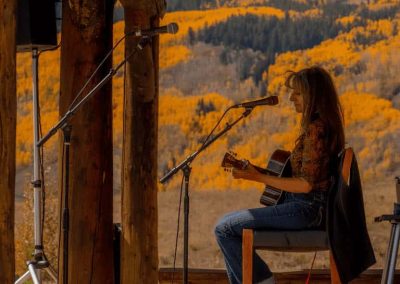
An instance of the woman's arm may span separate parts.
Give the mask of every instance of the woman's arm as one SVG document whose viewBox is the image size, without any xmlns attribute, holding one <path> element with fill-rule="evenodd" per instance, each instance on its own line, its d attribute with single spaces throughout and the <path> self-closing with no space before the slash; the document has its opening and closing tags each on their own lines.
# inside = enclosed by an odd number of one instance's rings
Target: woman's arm
<svg viewBox="0 0 400 284">
<path fill-rule="evenodd" d="M 250 164 L 245 170 L 233 169 L 232 174 L 234 178 L 239 179 L 244 179 L 257 182 L 262 183 L 266 185 L 271 186 L 284 191 L 298 193 L 307 193 L 311 191 L 312 187 L 309 182 L 302 178 L 279 177 L 263 174 L 256 170 L 255 167 Z"/>
</svg>

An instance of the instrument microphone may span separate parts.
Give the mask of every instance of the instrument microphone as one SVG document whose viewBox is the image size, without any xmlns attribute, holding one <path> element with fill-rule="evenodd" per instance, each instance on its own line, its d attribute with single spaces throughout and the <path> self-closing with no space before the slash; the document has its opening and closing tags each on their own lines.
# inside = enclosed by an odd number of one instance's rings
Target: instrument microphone
<svg viewBox="0 0 400 284">
<path fill-rule="evenodd" d="M 237 104 L 231 107 L 234 108 L 239 108 L 243 107 L 244 108 L 253 108 L 257 106 L 264 105 L 274 105 L 278 104 L 278 97 L 276 96 L 271 96 L 269 97 L 268 97 L 252 101 Z"/>
<path fill-rule="evenodd" d="M 149 37 L 154 36 L 165 33 L 171 34 L 175 34 L 178 32 L 179 28 L 177 24 L 178 23 L 168 23 L 170 24 L 164 26 L 151 28 L 150 29 L 140 30 L 140 29 L 136 31 L 132 32 L 132 34 L 139 37 L 141 36 L 145 36 Z"/>
</svg>

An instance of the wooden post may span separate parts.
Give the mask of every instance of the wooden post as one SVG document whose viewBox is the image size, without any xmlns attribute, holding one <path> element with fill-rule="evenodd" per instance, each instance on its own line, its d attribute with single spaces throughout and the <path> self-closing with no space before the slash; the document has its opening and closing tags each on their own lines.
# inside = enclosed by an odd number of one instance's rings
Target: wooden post
<svg viewBox="0 0 400 284">
<path fill-rule="evenodd" d="M 243 229 L 242 240 L 242 276 L 243 284 L 250 284 L 252 283 L 253 271 L 253 253 L 254 255 L 253 238 L 254 238 L 252 229 Z"/>
<path fill-rule="evenodd" d="M 16 33 L 16 0 L 0 0 L 0 32 L 1 36 L 0 45 L 0 158 L 0 243 L 0 283 L 13 283 L 15 274 L 14 228 L 14 214 L 15 174 L 16 130 L 16 43 L 15 39 Z"/>
<path fill-rule="evenodd" d="M 332 252 L 331 251 L 329 252 L 330 258 L 330 268 L 331 284 L 341 284 L 340 277 L 337 268 Z"/>
<path fill-rule="evenodd" d="M 129 61 L 126 68 L 126 78 L 124 104 L 123 166 L 122 189 L 122 214 L 121 275 L 122 283 L 158 283 L 158 251 L 157 170 L 158 95 L 158 39 L 154 37 L 152 42 L 143 49 L 138 51 Z M 159 24 L 159 14 L 162 1 L 151 1 L 125 0 L 121 1 L 125 11 L 125 32 L 132 31 L 138 27 L 143 28 L 155 27 Z M 134 51 L 138 40 L 130 36 L 126 41 L 125 54 L 127 56 Z"/>
<path fill-rule="evenodd" d="M 70 151 L 69 209 L 68 283 L 114 283 L 113 254 L 113 232 L 112 205 L 113 201 L 112 154 L 112 86 L 110 81 L 76 112 L 71 121 L 72 131 Z M 105 56 L 112 48 L 112 34 L 113 0 L 72 0 L 63 2 L 63 23 L 62 27 L 60 115 L 64 115 L 77 94 Z M 111 58 L 109 58 L 87 87 L 83 95 L 87 94 L 111 69 Z M 62 242 L 59 252 L 59 283 L 63 282 L 63 265 L 62 257 L 64 244 Z M 61 170 L 62 149 L 59 154 L 60 168 Z M 62 187 L 62 178 L 60 169 L 59 180 Z M 62 148 L 62 139 L 60 143 Z"/>
</svg>

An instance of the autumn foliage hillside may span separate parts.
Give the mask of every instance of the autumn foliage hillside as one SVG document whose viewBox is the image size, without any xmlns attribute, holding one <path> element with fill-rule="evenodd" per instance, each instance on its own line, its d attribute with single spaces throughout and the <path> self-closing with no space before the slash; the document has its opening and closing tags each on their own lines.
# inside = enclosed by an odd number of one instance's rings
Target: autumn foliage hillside
<svg viewBox="0 0 400 284">
<path fill-rule="evenodd" d="M 230 74 L 239 74 L 242 62 L 239 57 L 249 53 L 256 60 L 262 56 L 259 51 L 237 50 L 238 57 L 224 64 L 219 60 L 223 47 L 191 41 L 191 37 L 205 28 L 225 22 L 232 16 L 242 16 L 250 14 L 260 17 L 275 17 L 279 19 L 286 17 L 320 17 L 321 11 L 315 8 L 300 12 L 295 10 L 285 11 L 276 7 L 248 6 L 191 11 L 168 12 L 161 23 L 178 22 L 180 29 L 178 34 L 161 36 L 160 61 L 159 158 L 159 176 L 197 149 L 228 106 L 240 99 L 256 97 L 262 85 L 269 94 L 280 95 L 281 104 L 277 107 L 255 109 L 252 114 L 198 157 L 194 163 L 191 181 L 193 188 L 204 190 L 222 190 L 230 188 L 250 188 L 256 185 L 232 180 L 219 166 L 222 156 L 227 149 L 233 149 L 256 164 L 264 165 L 269 155 L 277 148 L 290 150 L 299 132 L 299 119 L 287 98 L 287 91 L 283 86 L 285 70 L 295 70 L 315 64 L 322 65 L 332 73 L 339 90 L 344 108 L 348 144 L 354 147 L 359 158 L 363 176 L 369 178 L 392 174 L 400 169 L 400 110 L 400 86 L 396 77 L 400 60 L 399 15 L 392 19 L 369 20 L 351 29 L 351 24 L 357 17 L 351 14 L 335 20 L 350 25 L 347 31 L 307 49 L 277 53 L 272 64 L 263 69 L 261 82 L 254 82 L 251 78 L 243 79 L 238 76 L 206 76 L 216 70 L 229 70 Z M 18 115 L 17 138 L 17 164 L 20 169 L 31 163 L 32 153 L 31 54 L 18 54 Z M 42 132 L 46 133 L 58 118 L 59 66 L 59 50 L 41 54 L 39 67 Z M 122 137 L 122 118 L 123 74 L 119 73 L 113 80 L 114 121 L 115 161 L 118 166 Z M 117 22 L 114 26 L 114 42 L 123 36 L 124 22 Z M 57 138 L 53 137 L 47 144 L 45 150 L 47 154 L 56 157 L 55 147 Z M 114 65 L 122 60 L 124 48 L 122 43 L 113 54 Z M 227 120 L 231 121 L 241 115 L 240 110 L 228 114 L 217 130 L 222 130 Z M 374 2 L 367 9 L 375 11 L 392 4 L 388 1 Z M 211 53 L 216 59 L 200 70 L 196 60 L 207 61 Z M 180 180 L 176 178 L 159 188 L 164 190 L 180 185 Z M 241 95 L 229 95 L 228 90 L 240 90 Z M 360 38 L 365 42 L 360 44 Z"/>
</svg>

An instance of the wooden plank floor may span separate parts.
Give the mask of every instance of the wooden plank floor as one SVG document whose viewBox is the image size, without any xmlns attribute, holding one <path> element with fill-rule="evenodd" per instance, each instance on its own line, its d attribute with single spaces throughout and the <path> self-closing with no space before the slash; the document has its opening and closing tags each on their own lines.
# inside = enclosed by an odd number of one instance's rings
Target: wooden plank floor
<svg viewBox="0 0 400 284">
<path fill-rule="evenodd" d="M 195 269 L 189 269 L 188 274 L 189 272 L 188 282 L 191 284 L 229 284 L 225 270 Z M 278 284 L 304 284 L 308 274 L 308 270 L 303 271 L 287 272 L 274 274 Z M 376 284 L 380 283 L 381 279 L 382 270 L 367 270 L 358 278 L 352 281 L 351 284 Z M 313 270 L 310 282 L 312 284 L 325 284 L 330 283 L 330 279 L 329 270 Z M 159 277 L 159 284 L 172 284 L 173 268 L 160 268 Z M 182 268 L 180 268 L 175 270 L 174 279 L 174 283 L 182 283 Z M 394 283 L 400 283 L 400 273 L 397 269 Z"/>
</svg>

